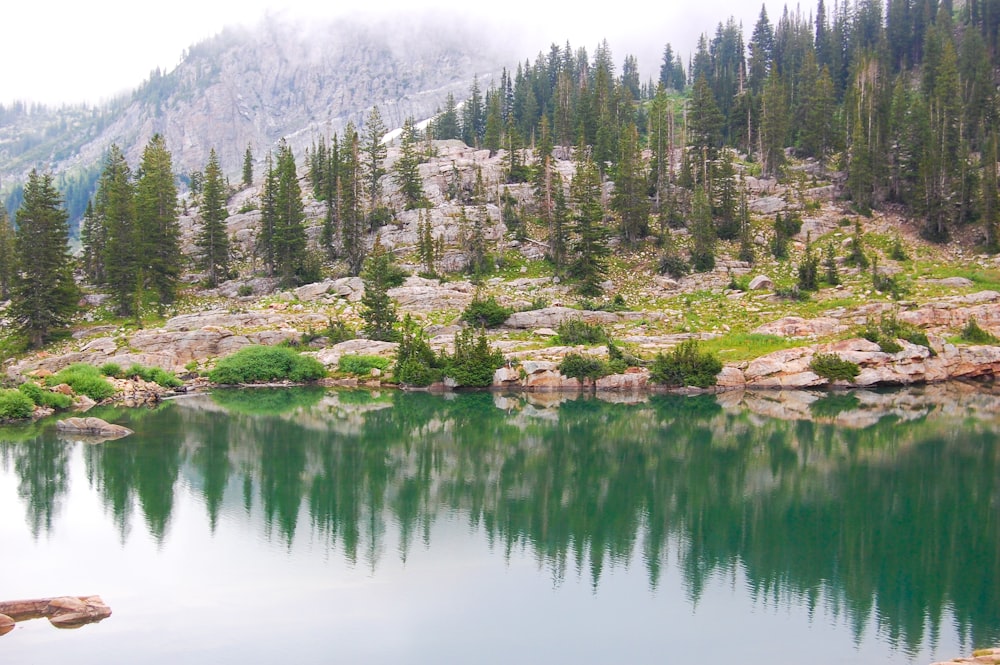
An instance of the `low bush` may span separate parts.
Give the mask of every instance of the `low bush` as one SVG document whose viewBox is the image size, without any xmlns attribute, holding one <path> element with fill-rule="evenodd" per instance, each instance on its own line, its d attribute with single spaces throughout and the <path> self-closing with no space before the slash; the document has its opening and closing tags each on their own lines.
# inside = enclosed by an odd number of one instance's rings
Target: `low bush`
<svg viewBox="0 0 1000 665">
<path fill-rule="evenodd" d="M 163 387 L 170 388 L 180 386 L 184 384 L 175 375 L 158 367 L 147 367 L 135 364 L 131 366 L 120 375 L 124 378 L 138 377 L 144 381 L 155 383 Z"/>
<path fill-rule="evenodd" d="M 425 332 L 407 314 L 402 324 L 402 333 L 395 366 L 393 371 L 396 381 L 405 385 L 420 387 L 424 387 L 441 380 L 443 376 L 440 358 L 436 355 L 427 342 Z"/>
<path fill-rule="evenodd" d="M 678 253 L 664 253 L 660 259 L 658 268 L 659 274 L 667 275 L 674 279 L 678 279 L 688 274 L 691 269 L 690 264 Z"/>
<path fill-rule="evenodd" d="M 886 353 L 896 353 L 904 349 L 897 340 L 902 339 L 912 344 L 923 346 L 930 349 L 930 343 L 925 333 L 913 324 L 902 322 L 893 314 L 888 316 L 883 315 L 878 321 L 869 318 L 860 333 L 861 336 L 869 341 L 879 344 L 880 349 Z"/>
<path fill-rule="evenodd" d="M 0 391 L 0 420 L 19 420 L 30 418 L 34 410 L 34 402 L 26 395 L 18 390 L 5 389 Z"/>
<path fill-rule="evenodd" d="M 445 366 L 444 375 L 454 380 L 458 386 L 479 387 L 486 387 L 492 384 L 494 372 L 504 364 L 503 354 L 498 350 L 493 350 L 489 345 L 484 329 L 480 329 L 480 333 L 477 337 L 471 328 L 467 328 L 455 335 L 455 351 L 453 355 L 446 358 L 444 362 Z"/>
<path fill-rule="evenodd" d="M 32 381 L 27 381 L 18 387 L 18 390 L 32 401 L 34 405 L 56 409 L 64 409 L 69 408 L 72 404 L 72 398 L 66 395 L 44 389 Z"/>
<path fill-rule="evenodd" d="M 602 344 L 607 342 L 607 334 L 601 326 L 594 324 L 590 324 L 578 319 L 568 319 L 559 324 L 557 331 L 560 343 L 567 345 L 590 344 Z"/>
<path fill-rule="evenodd" d="M 250 346 L 220 360 L 208 375 L 210 380 L 219 384 L 238 384 L 286 380 L 297 382 L 315 381 L 326 376 L 326 371 L 322 364 L 313 357 L 301 355 L 292 349 L 282 347 Z"/>
<path fill-rule="evenodd" d="M 381 371 L 387 370 L 391 363 L 389 359 L 379 356 L 350 354 L 339 357 L 338 366 L 338 370 L 345 373 L 359 375 L 370 375 L 372 369 L 377 369 Z"/>
<path fill-rule="evenodd" d="M 114 393 L 114 386 L 104 378 L 98 368 L 84 363 L 76 363 L 47 378 L 45 382 L 48 387 L 63 384 L 69 385 L 75 393 L 85 395 L 96 401 L 100 401 L 111 397 Z"/>
<path fill-rule="evenodd" d="M 856 363 L 842 359 L 838 355 L 834 354 L 817 353 L 813 356 L 809 366 L 814 373 L 831 381 L 836 381 L 841 380 L 851 382 L 857 377 L 860 372 L 860 368 Z"/>
<path fill-rule="evenodd" d="M 963 328 L 960 334 L 960 340 L 974 344 L 997 344 L 998 340 L 996 336 L 980 327 L 974 317 L 971 317 Z"/>
<path fill-rule="evenodd" d="M 120 365 L 116 363 L 109 363 L 102 364 L 99 369 L 100 373 L 105 376 L 118 378 L 122 376 L 122 369 Z"/>
<path fill-rule="evenodd" d="M 606 376 L 610 373 L 610 369 L 607 363 L 598 358 L 586 357 L 579 354 L 571 353 L 564 357 L 559 366 L 560 373 L 564 376 L 580 380 L 589 379 L 594 380 Z"/>
<path fill-rule="evenodd" d="M 503 324 L 511 314 L 512 310 L 499 304 L 493 296 L 480 300 L 478 294 L 462 313 L 461 319 L 473 326 L 478 327 L 492 328 Z"/>
<path fill-rule="evenodd" d="M 657 383 L 675 387 L 690 386 L 705 388 L 715 385 L 717 381 L 717 375 L 722 369 L 722 363 L 714 354 L 701 351 L 697 341 L 692 339 L 684 341 L 667 354 L 661 353 L 657 354 L 650 368 L 650 379 Z"/>
<path fill-rule="evenodd" d="M 327 338 L 330 344 L 335 344 L 357 338 L 357 331 L 338 319 L 330 318 L 326 329 L 320 332 L 320 336 Z"/>
</svg>

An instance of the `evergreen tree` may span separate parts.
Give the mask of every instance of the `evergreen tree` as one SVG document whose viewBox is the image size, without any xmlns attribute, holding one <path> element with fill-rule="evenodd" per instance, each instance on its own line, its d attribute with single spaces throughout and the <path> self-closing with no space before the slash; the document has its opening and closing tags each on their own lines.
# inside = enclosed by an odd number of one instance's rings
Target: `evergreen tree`
<svg viewBox="0 0 1000 665">
<path fill-rule="evenodd" d="M 735 240 L 739 235 L 740 229 L 738 190 L 737 178 L 734 161 L 735 157 L 732 150 L 724 149 L 717 160 L 713 164 L 713 172 L 711 183 L 714 191 L 712 205 L 715 222 L 717 238 L 724 240 Z"/>
<path fill-rule="evenodd" d="M 326 204 L 324 218 L 321 231 L 321 244 L 328 260 L 333 260 L 337 253 L 337 241 L 340 225 L 340 216 L 338 194 L 338 186 L 341 169 L 339 142 L 338 138 L 335 134 L 327 154 L 327 161 L 325 166 L 326 174 L 324 178 L 324 200 Z"/>
<path fill-rule="evenodd" d="M 691 254 L 691 266 L 697 272 L 707 272 L 713 270 L 715 266 L 715 255 L 716 235 L 711 212 L 711 204 L 703 186 L 697 185 L 693 197 L 691 219 L 689 223 L 692 241 Z"/>
<path fill-rule="evenodd" d="M 294 155 L 287 143 L 283 141 L 279 144 L 275 167 L 277 188 L 275 193 L 276 215 L 274 222 L 274 233 L 273 244 L 276 268 L 283 285 L 290 286 L 301 282 L 305 273 L 307 241 L 305 227 L 305 215 Z"/>
<path fill-rule="evenodd" d="M 142 244 L 143 267 L 146 279 L 155 292 L 160 306 L 172 303 L 175 299 L 181 268 L 180 230 L 177 203 L 177 191 L 172 164 L 172 158 L 162 135 L 155 134 L 144 149 L 135 190 L 137 228 Z"/>
<path fill-rule="evenodd" d="M 361 275 L 364 285 L 364 293 L 361 300 L 361 317 L 364 321 L 363 330 L 370 340 L 397 341 L 398 335 L 394 327 L 397 321 L 395 306 L 388 294 L 392 261 L 392 256 L 381 243 L 377 235 L 371 254 L 367 259 Z"/>
<path fill-rule="evenodd" d="M 606 241 L 606 232 L 602 225 L 604 215 L 600 177 L 596 164 L 591 159 L 583 146 L 577 148 L 578 156 L 575 175 L 571 184 L 571 192 L 573 208 L 573 257 L 568 267 L 568 274 L 577 281 L 577 288 L 582 295 L 590 297 L 599 295 L 602 291 L 600 284 L 604 277 L 606 269 L 604 259 L 608 252 Z"/>
<path fill-rule="evenodd" d="M 459 116 L 456 101 L 453 94 L 449 93 L 446 100 L 445 109 L 437 116 L 432 124 L 433 133 L 433 137 L 439 140 L 458 139 L 462 138 L 461 128 L 459 122 Z"/>
<path fill-rule="evenodd" d="M 15 235 L 14 230 L 9 221 L 5 208 L 0 204 L 0 300 L 6 300 L 10 297 L 12 284 L 16 273 L 15 258 Z"/>
<path fill-rule="evenodd" d="M 417 153 L 417 142 L 416 129 L 412 118 L 408 118 L 403 124 L 399 157 L 393 165 L 393 174 L 403 198 L 405 211 L 422 207 L 425 203 L 422 181 L 419 170 L 419 157 Z"/>
<path fill-rule="evenodd" d="M 248 144 L 244 155 L 244 159 L 242 169 L 242 183 L 245 189 L 251 186 L 253 182 L 253 153 L 250 145 Z"/>
<path fill-rule="evenodd" d="M 687 143 L 694 153 L 698 162 L 697 172 L 693 173 L 702 182 L 707 179 L 708 164 L 714 159 L 721 142 L 721 132 L 724 119 L 718 108 L 714 96 L 706 78 L 702 76 L 696 80 L 693 89 L 687 119 Z"/>
<path fill-rule="evenodd" d="M 141 290 L 141 272 L 145 269 L 144 240 L 140 233 L 136 222 L 135 189 L 130 169 L 120 148 L 116 145 L 112 145 L 105 159 L 105 163 L 95 196 L 95 210 L 104 230 L 103 262 L 105 275 L 104 284 L 109 290 L 115 305 L 116 314 L 125 317 L 137 313 L 136 299 Z"/>
<path fill-rule="evenodd" d="M 750 216 L 747 191 L 745 186 L 741 191 L 739 210 L 739 249 L 738 256 L 739 260 L 751 264 L 755 262 L 755 254 L 753 232 Z"/>
<path fill-rule="evenodd" d="M 94 208 L 92 199 L 88 204 L 81 223 L 81 233 L 80 238 L 83 251 L 83 268 L 86 278 L 93 284 L 104 284 L 104 259 L 105 229 Z"/>
<path fill-rule="evenodd" d="M 766 84 L 764 90 L 761 114 L 760 141 L 760 156 L 764 173 L 771 175 L 777 175 L 784 163 L 784 150 L 788 133 L 789 117 L 788 108 L 786 104 L 786 92 L 780 76 L 773 71 Z"/>
<path fill-rule="evenodd" d="M 277 256 L 275 238 L 279 215 L 278 196 L 278 171 L 275 167 L 272 155 L 269 151 L 265 159 L 265 165 L 264 178 L 260 195 L 260 218 L 256 241 L 256 252 L 263 262 L 267 277 L 272 277 L 276 274 Z"/>
<path fill-rule="evenodd" d="M 228 216 L 224 180 L 214 147 L 210 151 L 209 160 L 204 171 L 203 193 L 199 213 L 200 223 L 196 239 L 196 245 L 199 254 L 198 261 L 200 268 L 207 273 L 207 282 L 210 287 L 214 287 L 229 277 L 230 263 L 228 230 L 225 221 Z"/>
<path fill-rule="evenodd" d="M 818 290 L 819 272 L 819 258 L 813 253 L 811 244 L 807 239 L 805 250 L 805 254 L 801 262 L 798 267 L 798 280 L 797 285 L 800 291 L 814 291 Z"/>
<path fill-rule="evenodd" d="M 11 289 L 11 303 L 8 312 L 15 329 L 24 336 L 31 347 L 40 347 L 67 326 L 78 302 L 79 292 L 73 280 L 68 244 L 69 236 L 67 216 L 50 174 L 41 175 L 32 170 L 24 187 L 22 203 L 16 214 L 17 228 L 15 238 L 16 272 Z"/>
<path fill-rule="evenodd" d="M 824 271 L 824 279 L 828 285 L 835 286 L 841 283 L 834 246 L 832 242 L 826 244 L 824 255 L 823 263 Z"/>
<path fill-rule="evenodd" d="M 483 141 L 483 147 L 489 151 L 491 157 L 497 153 L 501 145 L 501 130 L 503 123 L 500 95 L 494 90 L 487 94 L 487 112 L 485 123 Z"/>
<path fill-rule="evenodd" d="M 620 216 L 620 229 L 622 241 L 628 246 L 633 247 L 648 233 L 649 200 L 647 194 L 646 177 L 637 127 L 633 124 L 629 124 L 623 129 L 620 144 L 620 155 L 616 168 L 614 193 L 610 207 Z"/>
<path fill-rule="evenodd" d="M 373 106 L 365 122 L 363 139 L 361 145 L 361 166 L 364 176 L 364 192 L 369 212 L 374 212 L 379 206 L 379 201 L 381 194 L 381 179 L 386 173 L 384 164 L 387 154 L 387 148 L 383 141 L 387 131 L 377 106 Z"/>
<path fill-rule="evenodd" d="M 361 272 L 366 254 L 365 221 L 362 207 L 363 193 L 363 173 L 360 150 L 360 138 L 350 123 L 345 130 L 341 159 L 341 170 L 338 180 L 338 206 L 341 224 L 341 254 L 347 260 L 350 274 L 357 275 Z"/>
<path fill-rule="evenodd" d="M 462 140 L 470 147 L 479 146 L 485 132 L 485 115 L 482 97 L 478 81 L 478 77 L 474 77 L 470 89 L 469 97 L 463 105 L 462 114 Z"/>
<path fill-rule="evenodd" d="M 983 176 L 981 182 L 982 193 L 980 197 L 981 207 L 980 215 L 985 229 L 986 243 L 987 250 L 992 253 L 1000 251 L 1000 195 L 997 172 L 997 167 L 1000 156 L 997 137 L 995 132 L 991 132 L 987 137 L 985 146 L 981 157 Z"/>
</svg>

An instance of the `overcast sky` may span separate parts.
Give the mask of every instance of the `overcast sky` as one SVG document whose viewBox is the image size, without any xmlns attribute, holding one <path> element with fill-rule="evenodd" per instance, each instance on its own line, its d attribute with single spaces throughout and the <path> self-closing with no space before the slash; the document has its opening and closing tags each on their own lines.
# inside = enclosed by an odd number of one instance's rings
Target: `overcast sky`
<svg viewBox="0 0 1000 665">
<path fill-rule="evenodd" d="M 220 0 L 173 0 L 167 3 L 143 3 L 132 0 L 17 0 L 3 9 L 3 33 L 0 37 L 0 103 L 18 99 L 52 104 L 83 102 L 96 103 L 137 86 L 157 67 L 168 72 L 176 66 L 184 49 L 231 24 L 254 25 L 268 13 L 281 16 L 322 17 L 344 14 L 359 6 L 378 12 L 435 8 L 487 18 L 486 8 L 506 21 L 525 26 L 544 26 L 520 29 L 528 58 L 553 42 L 587 47 L 589 52 L 603 38 L 607 38 L 618 66 L 628 52 L 637 56 L 645 76 L 658 69 L 662 47 L 669 41 L 687 57 L 701 32 L 712 33 L 719 21 L 732 16 L 743 22 L 745 35 L 751 31 L 760 10 L 761 1 L 715 0 L 629 0 L 610 2 L 547 3 L 536 0 L 506 0 L 486 3 L 475 0 L 436 0 L 428 2 L 393 0 L 347 3 L 336 0 Z M 785 3 L 768 0 L 765 4 L 774 23 Z M 805 2 L 802 11 L 811 12 L 814 2 Z"/>
</svg>

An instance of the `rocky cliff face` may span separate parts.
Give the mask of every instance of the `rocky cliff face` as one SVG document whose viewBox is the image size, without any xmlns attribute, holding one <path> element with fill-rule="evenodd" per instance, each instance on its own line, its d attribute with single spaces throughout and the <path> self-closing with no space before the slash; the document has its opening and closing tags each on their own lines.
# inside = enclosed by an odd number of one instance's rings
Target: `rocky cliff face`
<svg viewBox="0 0 1000 665">
<path fill-rule="evenodd" d="M 248 144 L 259 159 L 281 138 L 286 138 L 298 155 L 318 137 L 340 131 L 350 121 L 360 126 L 372 105 L 378 105 L 388 128 L 399 127 L 406 117 L 427 118 L 442 106 L 449 92 L 462 99 L 477 74 L 484 84 L 515 56 L 491 45 L 472 29 L 446 21 L 403 16 L 378 22 L 342 19 L 320 25 L 305 25 L 271 19 L 253 28 L 230 29 L 189 49 L 179 67 L 167 74 L 154 73 L 127 101 L 119 100 L 107 109 L 80 115 L 69 109 L 36 114 L 32 124 L 24 118 L 0 119 L 0 174 L 16 177 L 35 167 L 62 172 L 96 163 L 112 142 L 122 146 L 132 164 L 138 163 L 143 146 L 155 132 L 165 135 L 177 173 L 203 169 L 210 149 L 215 147 L 226 174 L 237 177 Z M 37 124 L 38 140 L 23 141 Z M 59 121 L 60 112 L 73 119 Z"/>
</svg>

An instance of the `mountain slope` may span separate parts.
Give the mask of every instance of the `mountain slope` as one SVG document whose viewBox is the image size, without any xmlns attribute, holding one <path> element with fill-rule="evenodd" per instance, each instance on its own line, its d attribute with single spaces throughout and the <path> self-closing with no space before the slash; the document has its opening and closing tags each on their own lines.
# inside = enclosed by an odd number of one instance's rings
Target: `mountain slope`
<svg viewBox="0 0 1000 665">
<path fill-rule="evenodd" d="M 259 159 L 281 138 L 286 138 L 298 155 L 318 137 L 340 131 L 349 121 L 360 125 L 371 106 L 378 105 L 388 127 L 400 126 L 406 117 L 426 118 L 443 105 L 449 91 L 462 98 L 476 75 L 488 80 L 515 56 L 487 43 L 469 27 L 447 20 L 401 16 L 376 22 L 342 19 L 316 26 L 270 18 L 254 28 L 233 28 L 190 48 L 176 69 L 166 74 L 154 72 L 128 100 L 120 99 L 96 109 L 9 109 L 0 115 L 0 175 L 5 183 L 20 179 L 34 166 L 59 173 L 81 172 L 99 161 L 110 143 L 120 144 L 131 163 L 137 163 L 143 146 L 154 133 L 163 134 L 173 155 L 175 170 L 180 174 L 202 169 L 213 146 L 227 175 L 238 173 L 248 144 Z"/>
</svg>

